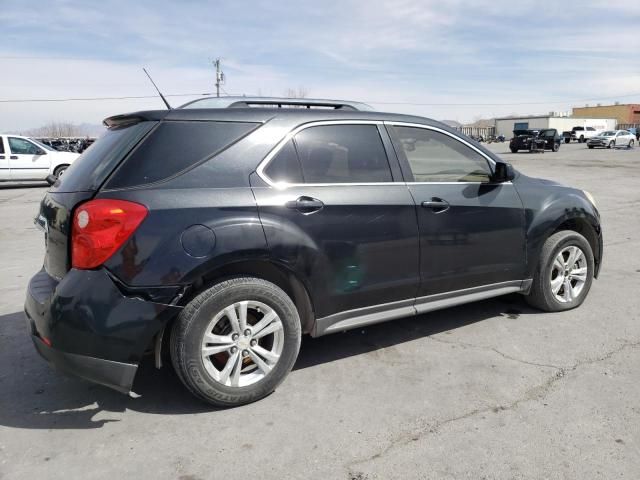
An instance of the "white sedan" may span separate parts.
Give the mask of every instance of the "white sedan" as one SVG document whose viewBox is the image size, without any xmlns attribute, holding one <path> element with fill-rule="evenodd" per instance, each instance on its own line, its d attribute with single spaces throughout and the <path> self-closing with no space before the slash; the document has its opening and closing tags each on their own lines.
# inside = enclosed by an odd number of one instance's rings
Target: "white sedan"
<svg viewBox="0 0 640 480">
<path fill-rule="evenodd" d="M 615 148 L 616 147 L 633 147 L 636 139 L 635 135 L 626 130 L 611 130 L 602 132 L 588 140 L 587 145 L 590 149 L 597 147 Z"/>
<path fill-rule="evenodd" d="M 45 181 L 50 174 L 59 178 L 80 154 L 70 152 L 61 152 L 30 138 L 16 135 L 0 135 L 0 181 Z"/>
</svg>

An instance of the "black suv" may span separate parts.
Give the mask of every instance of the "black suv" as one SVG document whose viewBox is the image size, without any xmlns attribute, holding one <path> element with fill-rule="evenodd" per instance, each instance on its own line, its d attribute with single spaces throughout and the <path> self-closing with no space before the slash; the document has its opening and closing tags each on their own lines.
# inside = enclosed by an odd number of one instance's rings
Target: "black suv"
<svg viewBox="0 0 640 480">
<path fill-rule="evenodd" d="M 558 151 L 560 147 L 562 138 L 558 133 L 556 129 L 543 129 L 539 130 L 528 129 L 524 130 L 513 130 L 514 137 L 510 140 L 510 149 L 512 153 L 516 153 L 520 150 L 534 151 L 539 150 L 550 150 L 554 152 Z"/>
<path fill-rule="evenodd" d="M 154 354 L 157 367 L 168 354 L 180 378 L 194 395 L 217 406 L 233 406 L 257 400 L 272 392 L 294 366 L 303 334 L 318 336 L 514 292 L 522 293 L 531 304 L 546 311 L 563 311 L 582 304 L 601 265 L 602 241 L 599 214 L 589 193 L 520 174 L 494 154 L 441 123 L 419 117 L 366 111 L 362 104 L 313 100 L 209 98 L 173 110 L 139 112 L 105 119 L 108 130 L 45 194 L 36 222 L 44 229 L 46 249 L 43 269 L 30 280 L 25 310 L 31 336 L 39 353 L 59 369 L 124 392 L 131 390 L 138 365 L 145 353 Z"/>
</svg>

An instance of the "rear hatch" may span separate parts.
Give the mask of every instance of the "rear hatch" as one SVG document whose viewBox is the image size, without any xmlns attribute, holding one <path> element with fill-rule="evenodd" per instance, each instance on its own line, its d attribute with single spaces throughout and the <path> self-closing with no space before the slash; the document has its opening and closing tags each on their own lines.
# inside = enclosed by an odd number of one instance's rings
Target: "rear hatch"
<svg viewBox="0 0 640 480">
<path fill-rule="evenodd" d="M 70 245 L 69 241 L 73 213 L 76 206 L 92 198 L 108 177 L 125 157 L 153 128 L 157 123 L 156 119 L 152 120 L 135 117 L 122 116 L 111 122 L 108 130 L 67 169 L 65 173 L 50 189 L 43 199 L 35 223 L 45 232 L 45 253 L 44 266 L 49 275 L 60 280 L 70 268 Z"/>
</svg>

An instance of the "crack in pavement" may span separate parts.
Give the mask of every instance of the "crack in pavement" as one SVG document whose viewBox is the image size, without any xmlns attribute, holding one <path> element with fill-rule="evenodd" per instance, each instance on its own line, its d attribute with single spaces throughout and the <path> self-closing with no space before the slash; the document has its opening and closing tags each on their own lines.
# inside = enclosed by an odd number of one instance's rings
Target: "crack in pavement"
<svg viewBox="0 0 640 480">
<path fill-rule="evenodd" d="M 356 460 L 346 463 L 344 467 L 349 475 L 358 474 L 363 472 L 354 471 L 353 467 L 382 457 L 397 448 L 419 440 L 431 434 L 437 434 L 443 426 L 484 413 L 498 413 L 515 409 L 522 403 L 544 398 L 549 392 L 554 384 L 579 368 L 585 365 L 589 365 L 605 361 L 624 350 L 628 348 L 636 348 L 640 346 L 640 341 L 625 341 L 619 347 L 608 352 L 601 356 L 579 361 L 568 367 L 563 367 L 534 363 L 506 356 L 497 350 L 489 347 L 484 347 L 471 344 L 459 343 L 465 347 L 471 347 L 494 352 L 502 356 L 506 359 L 535 366 L 557 369 L 555 373 L 544 382 L 526 390 L 523 396 L 505 405 L 501 404 L 482 408 L 477 408 L 456 416 L 431 423 L 426 423 L 410 432 L 406 432 L 400 435 L 379 452 L 364 459 Z M 434 338 L 430 336 L 429 339 L 449 344 L 455 344 L 460 342 L 452 342 Z"/>
<path fill-rule="evenodd" d="M 495 353 L 508 360 L 529 365 L 556 369 L 557 370 L 561 370 L 564 368 L 569 368 L 571 367 L 549 364 L 538 363 L 514 357 L 503 352 L 493 347 L 487 347 L 479 345 L 458 341 L 449 341 L 432 335 L 427 337 L 430 340 L 445 344 L 458 345 L 468 348 L 472 348 Z"/>
</svg>

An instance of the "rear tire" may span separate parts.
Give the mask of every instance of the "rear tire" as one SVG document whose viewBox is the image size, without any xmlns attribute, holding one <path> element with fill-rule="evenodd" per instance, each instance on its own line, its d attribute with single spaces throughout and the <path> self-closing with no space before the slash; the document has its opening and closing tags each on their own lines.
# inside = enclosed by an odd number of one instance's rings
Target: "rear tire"
<svg viewBox="0 0 640 480">
<path fill-rule="evenodd" d="M 593 149 L 594 147 L 594 145 L 588 145 L 589 150 L 590 149 Z"/>
<path fill-rule="evenodd" d="M 629 145 L 628 143 L 628 148 L 633 148 L 634 146 L 634 140 L 630 140 Z"/>
<path fill-rule="evenodd" d="M 542 248 L 537 268 L 534 276 L 530 293 L 526 297 L 526 301 L 531 305 L 544 311 L 553 312 L 563 311 L 575 308 L 582 304 L 588 293 L 592 283 L 595 263 L 592 250 L 587 240 L 581 235 L 574 231 L 561 231 L 554 234 L 547 239 Z"/>
<path fill-rule="evenodd" d="M 579 143 L 584 143 L 585 139 L 583 135 L 582 134 L 579 138 Z"/>
<path fill-rule="evenodd" d="M 516 148 L 510 148 L 511 152 L 513 153 L 517 153 L 518 151 L 518 149 Z"/>
<path fill-rule="evenodd" d="M 564 141 L 566 144 L 569 144 L 571 140 L 570 138 L 565 138 Z"/>
<path fill-rule="evenodd" d="M 187 388 L 197 397 L 217 407 L 233 407 L 253 402 L 263 398 L 273 392 L 291 370 L 297 358 L 301 341 L 301 326 L 297 309 L 286 293 L 274 284 L 257 278 L 245 277 L 227 280 L 217 284 L 198 295 L 183 309 L 173 327 L 171 338 L 171 352 L 172 362 L 179 377 Z"/>
</svg>

